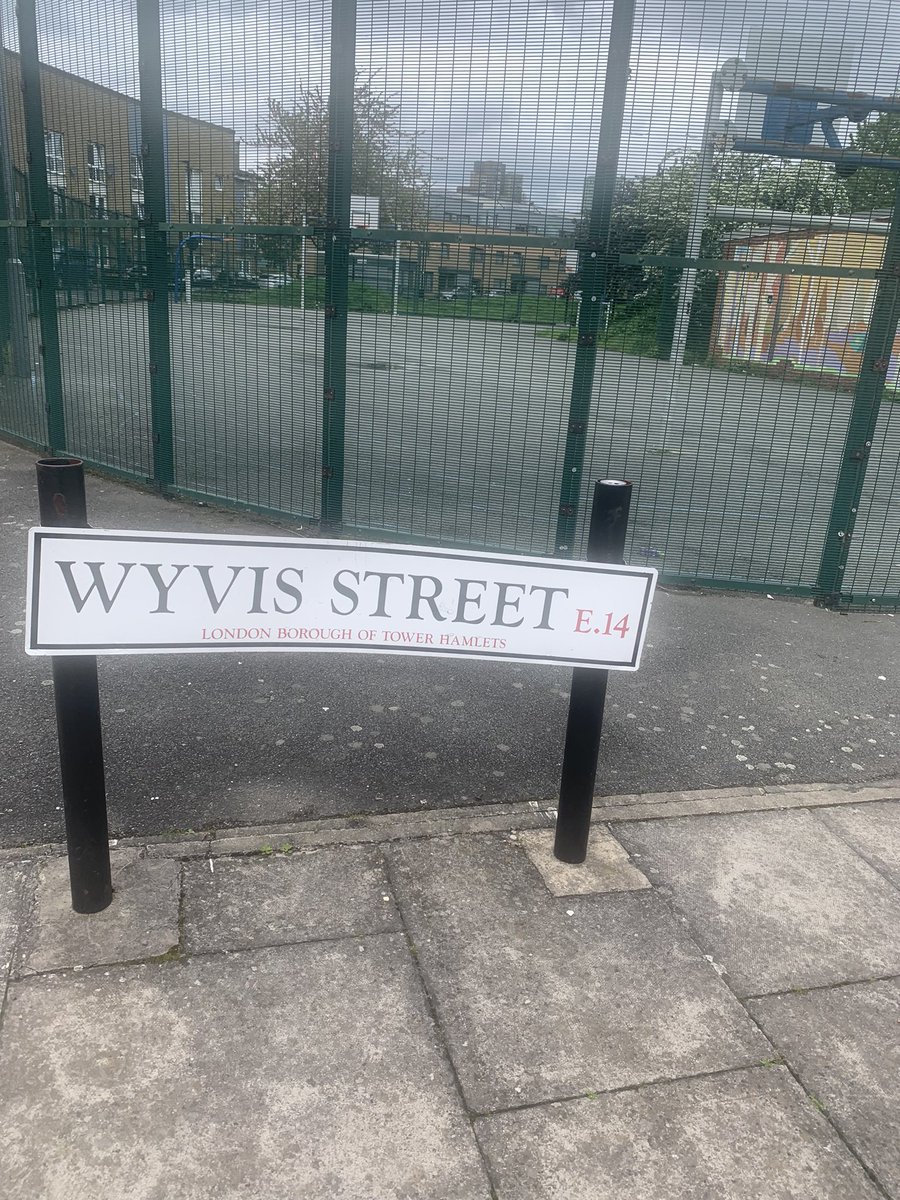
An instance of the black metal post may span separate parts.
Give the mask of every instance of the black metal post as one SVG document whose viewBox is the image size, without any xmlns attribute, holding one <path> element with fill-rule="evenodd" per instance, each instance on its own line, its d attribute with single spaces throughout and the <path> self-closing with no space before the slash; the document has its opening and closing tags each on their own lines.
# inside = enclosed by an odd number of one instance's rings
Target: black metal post
<svg viewBox="0 0 900 1200">
<path fill-rule="evenodd" d="M 112 900 L 112 890 L 97 665 L 95 656 L 54 656 L 52 666 L 72 905 L 77 913 L 95 913 L 107 908 Z M 40 459 L 36 465 L 41 525 L 50 527 L 87 528 L 87 521 L 83 466 L 78 458 Z"/>
<path fill-rule="evenodd" d="M 583 863 L 586 857 L 608 676 L 608 669 L 576 667 L 573 672 L 560 790 L 554 852 L 555 858 L 568 863 Z M 586 556 L 589 561 L 622 564 L 632 486 L 628 481 L 602 480 L 595 483 Z"/>
</svg>

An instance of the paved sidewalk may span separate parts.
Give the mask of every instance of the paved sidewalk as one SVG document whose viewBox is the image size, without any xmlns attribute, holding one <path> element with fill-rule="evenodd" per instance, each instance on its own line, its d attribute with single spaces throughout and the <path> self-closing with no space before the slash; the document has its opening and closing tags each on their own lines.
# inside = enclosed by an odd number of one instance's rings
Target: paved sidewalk
<svg viewBox="0 0 900 1200">
<path fill-rule="evenodd" d="M 112 908 L 91 918 L 70 913 L 65 861 L 49 849 L 3 852 L 0 861 L 0 1149 L 4 1200 L 135 1200 L 176 1196 L 181 1200 L 490 1200 L 900 1200 L 900 1052 L 900 782 L 878 788 L 742 791 L 620 798 L 595 826 L 587 865 L 565 869 L 551 859 L 552 814 L 534 804 L 305 823 L 162 843 L 116 845 Z"/>
</svg>

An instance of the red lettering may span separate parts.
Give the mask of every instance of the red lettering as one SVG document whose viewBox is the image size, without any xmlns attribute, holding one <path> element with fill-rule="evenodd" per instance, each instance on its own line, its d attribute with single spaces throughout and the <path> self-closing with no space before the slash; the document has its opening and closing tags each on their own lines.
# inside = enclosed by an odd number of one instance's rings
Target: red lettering
<svg viewBox="0 0 900 1200">
<path fill-rule="evenodd" d="M 590 632 L 590 624 L 593 610 L 579 608 L 577 611 L 577 616 L 575 628 L 575 632 L 583 633 Z"/>
</svg>

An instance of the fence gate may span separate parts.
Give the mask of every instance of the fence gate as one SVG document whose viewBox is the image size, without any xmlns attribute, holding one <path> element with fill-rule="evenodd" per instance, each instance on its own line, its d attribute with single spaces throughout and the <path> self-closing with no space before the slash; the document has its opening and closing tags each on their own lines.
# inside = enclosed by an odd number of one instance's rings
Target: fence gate
<svg viewBox="0 0 900 1200">
<path fill-rule="evenodd" d="M 188 8 L 134 0 L 100 10 L 84 1 L 19 0 L 0 53 L 0 433 L 26 445 L 79 455 L 95 466 L 169 491 L 367 536 L 564 555 L 584 553 L 589 481 L 610 476 L 635 481 L 629 561 L 658 567 L 665 581 L 807 595 L 840 607 L 900 604 L 900 406 L 898 402 L 900 235 L 893 220 L 900 163 L 900 103 L 883 47 L 900 44 L 900 15 L 889 6 L 783 5 L 681 5 L 581 0 L 435 0 L 394 5 L 375 0 L 201 0 Z"/>
</svg>

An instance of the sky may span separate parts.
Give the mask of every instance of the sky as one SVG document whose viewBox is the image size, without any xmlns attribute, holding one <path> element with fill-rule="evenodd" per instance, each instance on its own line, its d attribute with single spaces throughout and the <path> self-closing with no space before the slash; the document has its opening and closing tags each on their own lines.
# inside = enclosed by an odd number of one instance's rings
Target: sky
<svg viewBox="0 0 900 1200">
<path fill-rule="evenodd" d="M 612 10 L 609 0 L 358 0 L 357 68 L 398 103 L 401 128 L 418 132 L 426 170 L 436 187 L 460 185 L 477 159 L 500 159 L 524 175 L 526 191 L 537 203 L 578 209 L 585 176 L 593 173 Z M 668 153 L 700 143 L 711 73 L 722 61 L 745 51 L 755 36 L 786 48 L 780 74 L 791 76 L 790 46 L 801 41 L 814 55 L 833 62 L 842 55 L 850 67 L 846 85 L 892 93 L 900 90 L 900 3 L 896 0 L 646 0 L 637 7 L 620 169 L 632 175 L 653 171 Z M 292 104 L 304 85 L 328 89 L 330 5 L 318 0 L 163 0 L 164 93 L 171 108 L 233 127 L 242 143 L 243 165 L 252 167 L 267 155 L 258 142 L 270 97 Z M 132 95 L 138 94 L 135 0 L 37 0 L 42 60 Z M 17 46 L 11 0 L 2 0 L 4 44 Z"/>
</svg>

